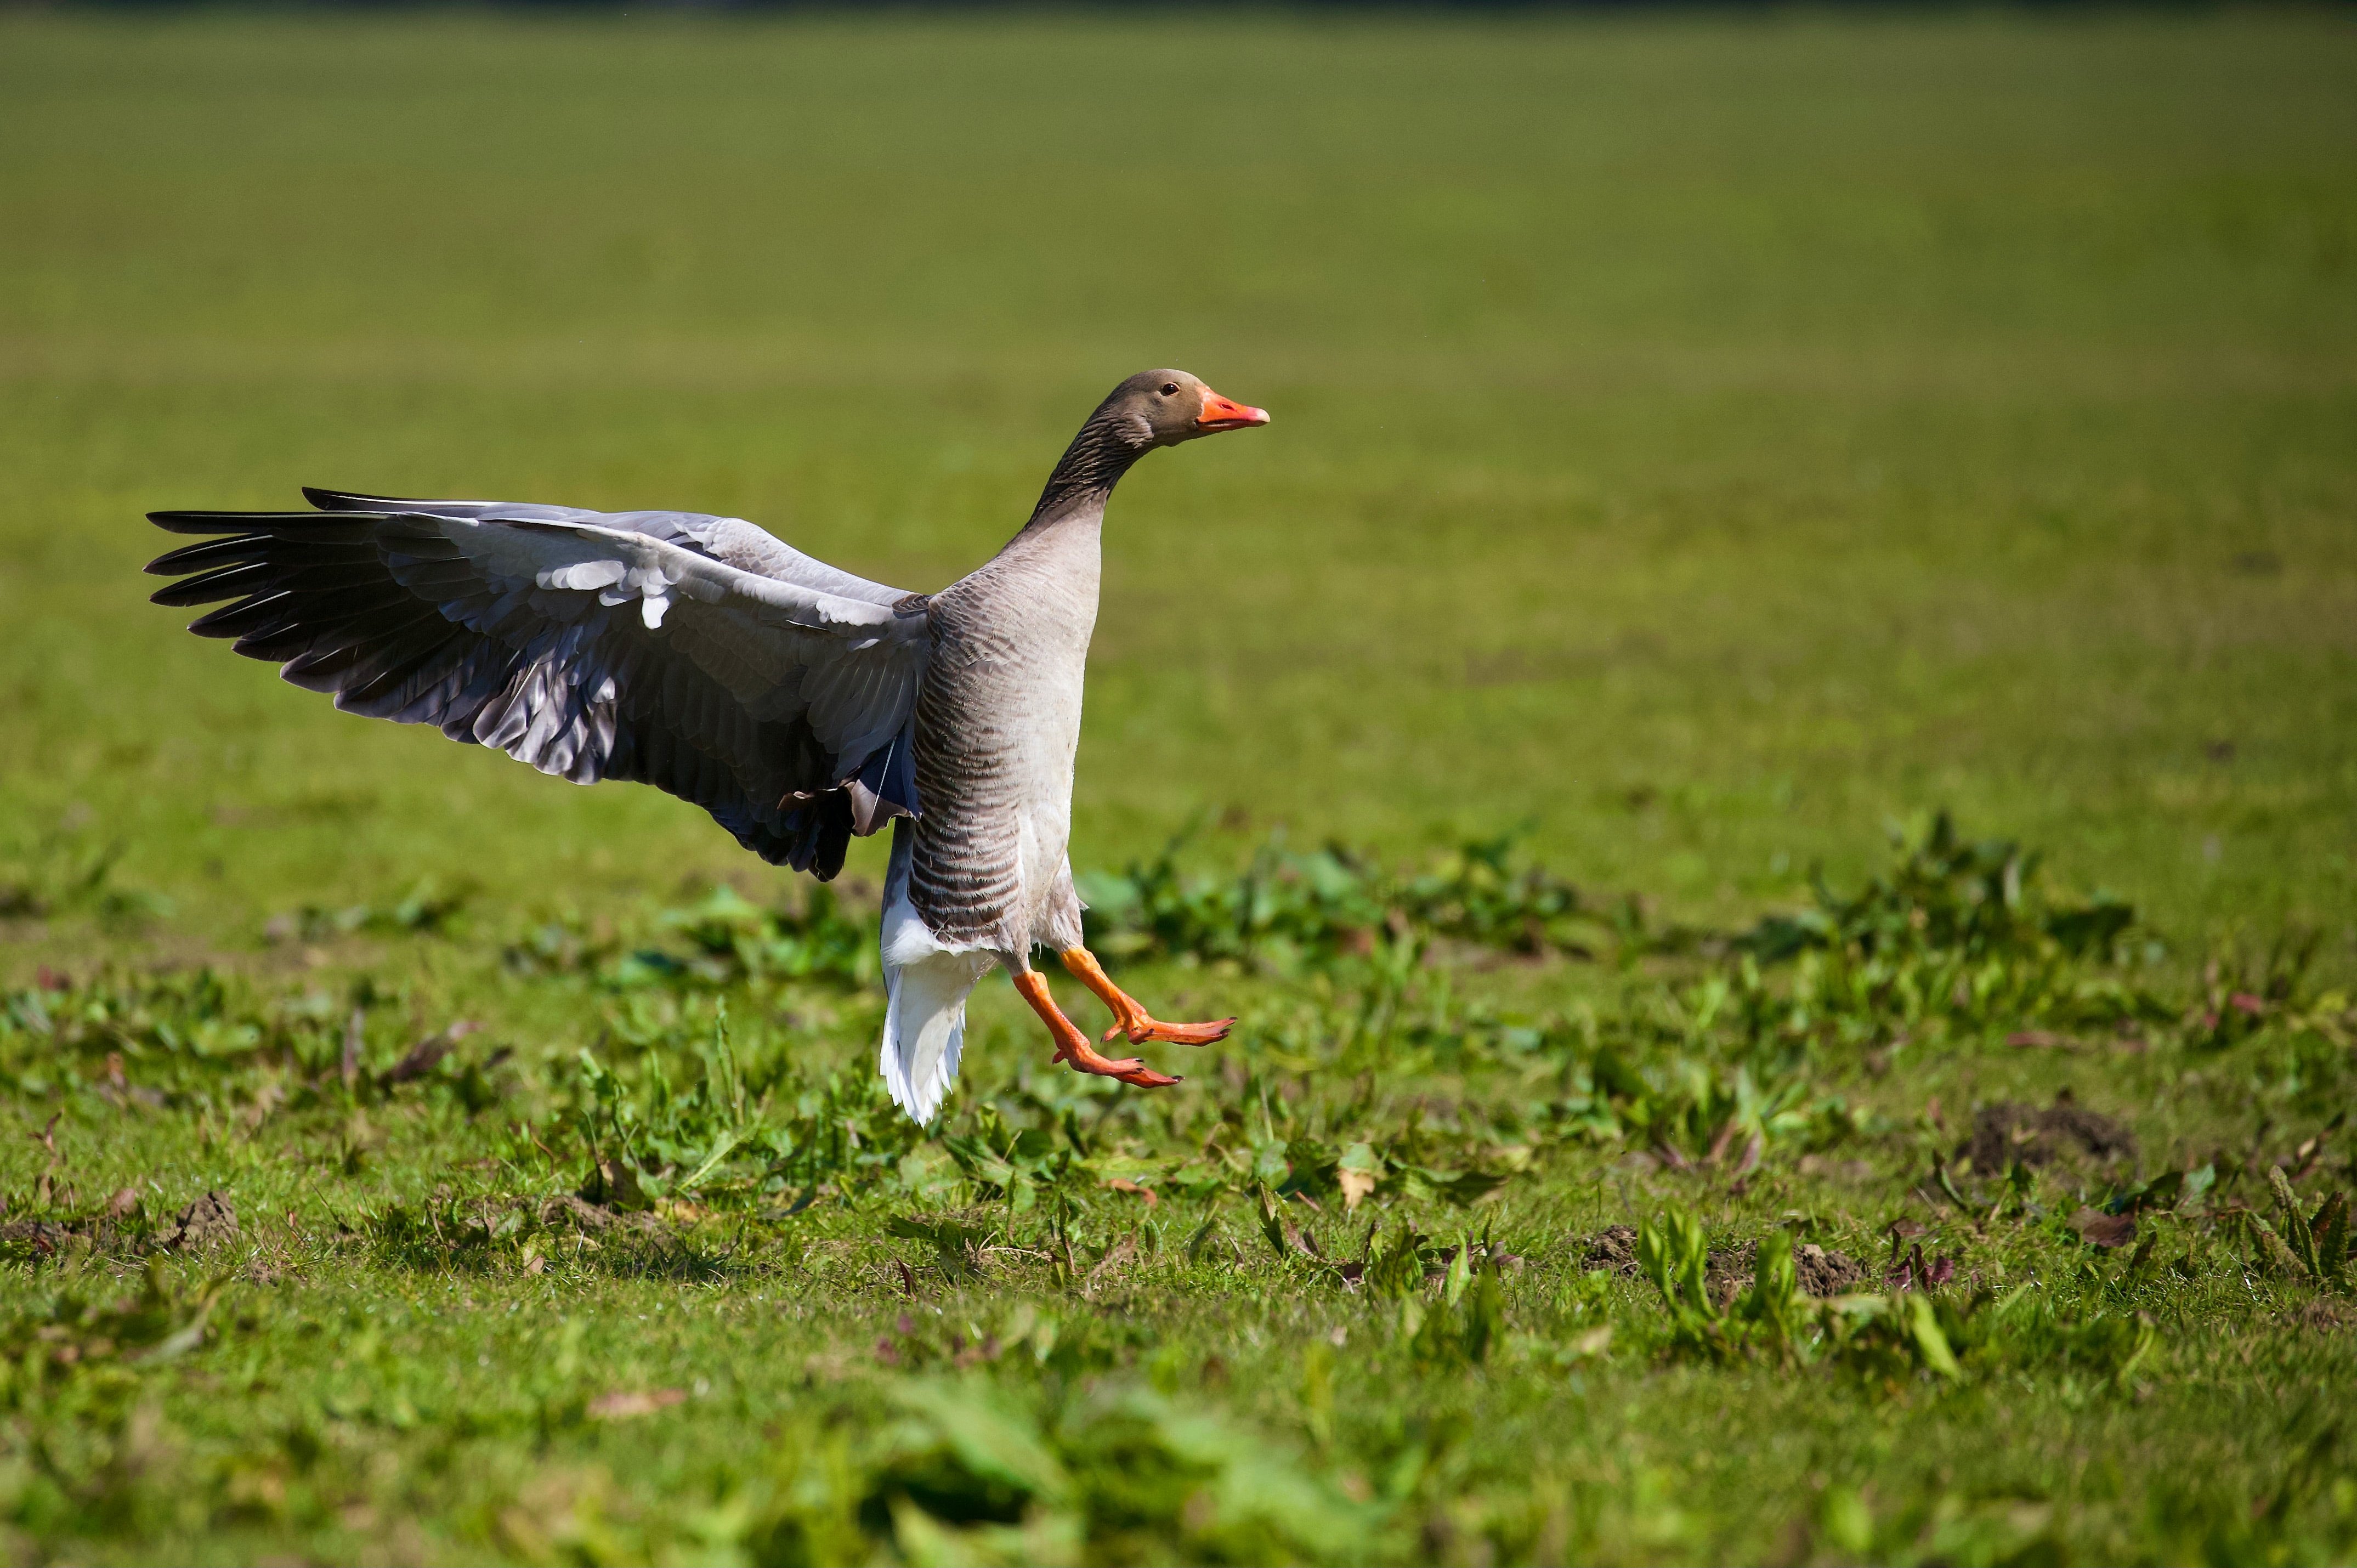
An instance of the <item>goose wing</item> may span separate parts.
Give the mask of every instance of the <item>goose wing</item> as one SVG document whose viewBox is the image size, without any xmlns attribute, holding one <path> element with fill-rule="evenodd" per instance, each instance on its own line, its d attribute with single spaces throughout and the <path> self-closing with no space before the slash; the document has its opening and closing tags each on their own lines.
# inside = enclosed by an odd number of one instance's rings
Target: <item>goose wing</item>
<svg viewBox="0 0 2357 1568">
<path fill-rule="evenodd" d="M 764 859 L 831 878 L 851 837 L 917 811 L 910 723 L 931 643 L 924 598 L 836 571 L 744 521 L 679 512 L 604 513 L 535 504 L 412 500 L 307 489 L 312 513 L 156 511 L 150 520 L 169 532 L 218 536 L 160 556 L 146 570 L 182 578 L 152 596 L 170 607 L 224 603 L 190 625 L 199 635 L 235 639 L 236 652 L 276 662 L 290 683 L 331 694 L 343 712 L 439 726 L 453 740 L 493 746 L 544 771 L 583 783 L 617 778 L 649 783 L 702 807 Z"/>
</svg>

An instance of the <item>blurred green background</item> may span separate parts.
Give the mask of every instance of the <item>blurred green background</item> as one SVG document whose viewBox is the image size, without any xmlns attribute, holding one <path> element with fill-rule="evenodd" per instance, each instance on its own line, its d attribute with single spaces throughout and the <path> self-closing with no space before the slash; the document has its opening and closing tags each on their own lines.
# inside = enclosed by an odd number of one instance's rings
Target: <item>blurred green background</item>
<svg viewBox="0 0 2357 1568">
<path fill-rule="evenodd" d="M 1883 822 L 1946 803 L 1971 827 L 2048 845 L 2065 882 L 2120 889 L 2175 933 L 2320 918 L 2349 961 L 2357 734 L 2357 31 L 2347 10 L 2190 13 L 1153 18 L 0 15 L 0 837 L 124 843 L 123 877 L 170 896 L 180 917 L 153 940 L 246 945 L 293 895 L 374 898 L 431 873 L 529 903 L 759 872 L 700 812 L 633 786 L 579 790 L 431 734 L 347 719 L 146 605 L 147 508 L 293 505 L 298 484 L 746 515 L 816 555 L 915 590 L 942 586 L 1013 532 L 1077 420 L 1124 373 L 1171 362 L 1275 413 L 1269 432 L 1154 458 L 1115 499 L 1082 762 L 1075 861 L 1115 865 L 1206 812 L 1405 852 L 1447 833 L 1533 822 L 1534 851 L 1574 875 L 1717 918 L 1786 897 L 1815 858 L 1846 877 L 1879 861 Z"/>
</svg>

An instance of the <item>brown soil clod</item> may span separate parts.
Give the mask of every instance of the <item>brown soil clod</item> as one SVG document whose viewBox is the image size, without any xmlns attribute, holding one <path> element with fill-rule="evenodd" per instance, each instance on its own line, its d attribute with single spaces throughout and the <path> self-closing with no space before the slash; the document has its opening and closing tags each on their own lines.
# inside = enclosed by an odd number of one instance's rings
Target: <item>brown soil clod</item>
<svg viewBox="0 0 2357 1568">
<path fill-rule="evenodd" d="M 587 1201 L 576 1194 L 563 1194 L 540 1201 L 535 1208 L 540 1224 L 552 1230 L 566 1225 L 586 1236 L 615 1230 L 659 1238 L 669 1235 L 663 1218 L 651 1211 L 628 1211 L 605 1207 Z M 534 1212 L 534 1205 L 528 1199 L 522 1206 L 527 1213 Z M 682 1205 L 674 1208 L 674 1217 L 687 1207 Z"/>
<path fill-rule="evenodd" d="M 1834 1251 L 1805 1242 L 1794 1248 L 1794 1264 L 1801 1290 L 1813 1297 L 1828 1297 L 1845 1294 L 1874 1283 L 1872 1272 L 1866 1264 L 1841 1252 Z"/>
<path fill-rule="evenodd" d="M 2124 1123 L 2089 1110 L 2066 1098 L 2059 1098 L 2053 1105 L 2044 1109 L 2009 1101 L 1976 1108 L 1971 1134 L 1956 1150 L 1957 1158 L 1969 1157 L 1976 1173 L 2000 1173 L 2016 1160 L 2027 1166 L 2040 1166 L 2065 1157 L 2084 1156 L 2105 1164 L 2134 1155 L 2135 1137 Z"/>
<path fill-rule="evenodd" d="M 1803 1293 L 1813 1297 L 1833 1297 L 1874 1284 L 1873 1270 L 1846 1254 L 1804 1242 L 1793 1250 L 1796 1281 Z M 1576 1254 L 1587 1269 L 1602 1269 L 1621 1277 L 1634 1277 L 1638 1272 L 1635 1229 L 1616 1224 L 1588 1238 L 1576 1247 Z M 1757 1265 L 1757 1242 L 1745 1242 L 1736 1247 L 1714 1251 L 1708 1255 L 1705 1286 L 1713 1299 L 1723 1305 L 1753 1281 Z"/>
<path fill-rule="evenodd" d="M 1579 1243 L 1576 1250 L 1580 1261 L 1587 1270 L 1603 1270 L 1619 1276 L 1632 1277 L 1638 1273 L 1636 1258 L 1637 1231 L 1628 1225 L 1613 1225 Z"/>
<path fill-rule="evenodd" d="M 1804 1242 L 1792 1250 L 1796 1283 L 1803 1294 L 1822 1298 L 1844 1294 L 1874 1283 L 1872 1270 L 1848 1255 Z M 1723 1306 L 1753 1283 L 1757 1269 L 1757 1242 L 1747 1241 L 1732 1248 L 1714 1251 L 1708 1256 L 1706 1273 L 1706 1288 L 1712 1300 Z"/>
<path fill-rule="evenodd" d="M 92 1240 L 82 1229 L 71 1224 L 27 1220 L 0 1225 L 0 1242 L 27 1243 L 42 1257 L 49 1257 L 69 1247 L 90 1245 Z"/>
<path fill-rule="evenodd" d="M 172 1222 L 155 1236 L 155 1245 L 161 1249 L 178 1251 L 195 1251 L 236 1240 L 240 1234 L 237 1218 L 226 1196 L 218 1191 L 208 1191 L 180 1211 Z"/>
<path fill-rule="evenodd" d="M 576 1230 L 586 1232 L 602 1231 L 611 1227 L 620 1218 L 615 1212 L 574 1194 L 562 1194 L 545 1200 L 542 1205 L 539 1217 L 542 1224 L 552 1228 L 569 1220 Z"/>
<path fill-rule="evenodd" d="M 150 1248 L 188 1253 L 240 1239 L 237 1218 L 226 1196 L 217 1191 L 208 1191 L 184 1208 L 167 1224 L 149 1236 L 142 1237 L 137 1220 L 142 1205 L 136 1189 L 125 1187 L 113 1194 L 102 1212 L 82 1217 L 0 1225 L 0 1241 L 28 1243 L 46 1257 L 65 1250 L 141 1251 Z"/>
</svg>

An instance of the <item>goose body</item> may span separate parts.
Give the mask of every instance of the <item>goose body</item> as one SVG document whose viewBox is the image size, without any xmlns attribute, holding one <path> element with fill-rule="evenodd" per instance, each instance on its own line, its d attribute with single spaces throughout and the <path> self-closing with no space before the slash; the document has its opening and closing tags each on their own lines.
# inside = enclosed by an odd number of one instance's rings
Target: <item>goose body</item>
<svg viewBox="0 0 2357 1568">
<path fill-rule="evenodd" d="M 897 827 L 886 892 L 884 961 L 890 1000 L 880 1066 L 896 1101 L 920 1122 L 931 1121 L 956 1070 L 965 997 L 988 969 L 1040 946 L 1063 952 L 1082 946 L 1081 910 L 1067 854 L 1087 651 L 1096 617 L 1101 565 L 1099 514 L 1023 532 L 986 565 L 936 596 L 928 609 L 934 642 L 916 711 L 916 783 L 925 814 Z"/>
<path fill-rule="evenodd" d="M 1232 1024 L 1163 1025 L 1114 986 L 1086 950 L 1067 849 L 1086 658 L 1097 612 L 1104 503 L 1126 467 L 1151 448 L 1267 421 L 1181 371 L 1156 371 L 1125 381 L 1082 424 L 1024 528 L 988 563 L 937 595 L 916 595 L 864 580 L 801 553 L 745 520 L 670 511 L 606 513 L 527 503 L 409 500 L 307 489 L 312 513 L 156 512 L 150 519 L 171 532 L 218 536 L 154 561 L 149 571 L 187 576 L 154 595 L 165 605 L 227 604 L 191 625 L 358 714 L 439 726 L 451 739 L 489 746 L 576 783 L 619 778 L 650 783 L 705 808 L 749 851 L 824 880 L 839 873 L 849 839 L 895 823 L 880 940 L 888 1001 L 879 1065 L 895 1101 L 920 1122 L 932 1120 L 957 1073 L 969 993 L 993 967 L 1005 968 L 1054 1036 L 1057 1060 L 1147 1088 L 1176 1082 L 1134 1058 L 1108 1059 L 1057 1009 L 1029 955 L 1048 946 L 1114 1012 L 1107 1036 L 1207 1045 Z"/>
</svg>

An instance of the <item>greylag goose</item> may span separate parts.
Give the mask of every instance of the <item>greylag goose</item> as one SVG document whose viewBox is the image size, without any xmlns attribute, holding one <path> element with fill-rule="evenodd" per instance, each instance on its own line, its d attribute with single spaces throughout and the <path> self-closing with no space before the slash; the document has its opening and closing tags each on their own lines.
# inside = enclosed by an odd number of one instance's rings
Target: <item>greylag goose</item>
<svg viewBox="0 0 2357 1568">
<path fill-rule="evenodd" d="M 221 536 L 161 555 L 146 570 L 182 578 L 152 596 L 167 607 L 227 603 L 191 624 L 350 713 L 437 727 L 580 784 L 611 778 L 648 783 L 700 806 L 762 859 L 828 880 L 841 870 L 849 839 L 894 822 L 880 938 L 888 997 L 879 1061 L 894 1101 L 921 1124 L 934 1118 L 959 1069 L 968 994 L 993 966 L 1004 968 L 1052 1036 L 1057 1062 L 1145 1088 L 1177 1083 L 1135 1057 L 1107 1058 L 1099 1043 L 1213 1043 L 1234 1023 L 1165 1024 L 1116 986 L 1087 949 L 1067 850 L 1085 660 L 1098 607 L 1103 512 L 1116 481 L 1148 450 L 1268 421 L 1182 371 L 1157 369 L 1125 380 L 1089 416 L 1055 467 L 1027 524 L 982 568 L 931 596 L 884 586 L 821 564 L 744 520 L 674 511 L 598 512 L 551 505 L 390 499 L 306 489 L 311 513 L 155 511 L 150 521 L 171 532 Z M 1094 1043 L 1060 1010 L 1029 955 L 1043 945 L 1107 1005 L 1115 1023 Z"/>
</svg>

